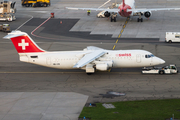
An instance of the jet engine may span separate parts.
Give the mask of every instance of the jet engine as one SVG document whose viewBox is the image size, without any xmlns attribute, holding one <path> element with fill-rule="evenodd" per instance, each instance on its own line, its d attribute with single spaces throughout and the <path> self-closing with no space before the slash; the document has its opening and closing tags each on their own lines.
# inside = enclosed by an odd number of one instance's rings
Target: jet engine
<svg viewBox="0 0 180 120">
<path fill-rule="evenodd" d="M 96 64 L 96 69 L 101 71 L 105 71 L 108 70 L 109 67 L 107 63 L 99 63 L 101 64 Z"/>
<path fill-rule="evenodd" d="M 104 71 L 108 70 L 110 67 L 113 67 L 113 61 L 111 60 L 109 61 L 95 61 L 96 67 L 97 70 Z"/>
<path fill-rule="evenodd" d="M 106 17 L 110 17 L 111 14 L 107 11 L 104 13 L 105 18 Z"/>
<path fill-rule="evenodd" d="M 144 13 L 144 15 L 147 19 L 148 18 L 152 15 L 151 11 L 148 11 Z"/>
</svg>

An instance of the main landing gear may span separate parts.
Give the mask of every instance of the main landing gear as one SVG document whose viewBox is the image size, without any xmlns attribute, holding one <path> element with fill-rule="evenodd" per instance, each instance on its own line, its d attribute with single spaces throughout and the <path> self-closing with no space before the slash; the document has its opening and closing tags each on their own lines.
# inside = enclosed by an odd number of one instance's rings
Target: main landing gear
<svg viewBox="0 0 180 120">
<path fill-rule="evenodd" d="M 143 22 L 143 18 L 141 16 L 144 14 L 140 13 L 139 14 L 139 19 L 138 17 L 137 22 Z"/>
<path fill-rule="evenodd" d="M 137 22 L 143 22 L 143 18 L 139 18 L 138 17 Z"/>
</svg>

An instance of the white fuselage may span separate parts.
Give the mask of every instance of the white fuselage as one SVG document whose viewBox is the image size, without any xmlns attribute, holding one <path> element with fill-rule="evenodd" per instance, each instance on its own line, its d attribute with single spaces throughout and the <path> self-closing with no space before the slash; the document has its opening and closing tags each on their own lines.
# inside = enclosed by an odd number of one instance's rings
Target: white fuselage
<svg viewBox="0 0 180 120">
<path fill-rule="evenodd" d="M 125 0 L 125 4 L 130 6 L 132 10 L 133 9 L 135 8 L 135 0 Z"/>
<path fill-rule="evenodd" d="M 70 51 L 54 52 L 50 52 L 32 53 L 25 53 L 26 55 L 25 57 L 24 53 L 19 53 L 21 62 L 22 61 L 27 62 L 44 66 L 53 68 L 62 69 L 73 69 L 73 66 L 86 54 L 92 52 L 92 50 L 89 50 L 85 51 Z M 107 54 L 104 55 L 95 60 L 96 61 L 91 62 L 91 64 L 96 64 L 97 62 L 106 61 L 113 61 L 113 63 L 112 67 L 115 68 L 134 67 L 144 67 L 158 65 L 163 63 L 163 60 L 159 58 L 154 56 L 152 57 L 146 58 L 147 55 L 153 55 L 150 52 L 142 50 L 118 50 L 114 51 L 110 50 L 106 50 Z M 83 66 L 81 69 L 85 69 Z"/>
<path fill-rule="evenodd" d="M 125 3 L 123 7 L 123 2 L 119 5 L 118 10 L 119 8 L 119 12 L 118 12 L 122 17 L 126 17 L 133 16 L 133 12 L 127 12 L 127 9 L 135 9 L 135 1 L 133 0 L 125 0 Z"/>
</svg>

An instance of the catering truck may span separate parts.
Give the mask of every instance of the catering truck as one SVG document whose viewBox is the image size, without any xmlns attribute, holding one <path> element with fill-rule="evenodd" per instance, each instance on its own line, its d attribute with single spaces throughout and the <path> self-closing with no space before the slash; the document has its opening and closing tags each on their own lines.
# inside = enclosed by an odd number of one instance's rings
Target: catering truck
<svg viewBox="0 0 180 120">
<path fill-rule="evenodd" d="M 13 7 L 15 7 L 15 3 L 17 2 L 13 2 L 6 0 L 3 1 L 5 2 L 0 2 L 0 21 L 12 21 L 16 19 L 15 17 L 16 9 Z"/>
<path fill-rule="evenodd" d="M 176 42 L 180 42 L 180 32 L 166 32 L 166 34 L 165 41 L 169 43 Z"/>
<path fill-rule="evenodd" d="M 161 67 L 152 67 L 146 68 L 148 67 L 143 68 L 142 71 L 143 74 L 174 74 L 178 73 L 178 72 L 177 68 L 175 64 L 170 64 L 172 65 Z"/>
</svg>

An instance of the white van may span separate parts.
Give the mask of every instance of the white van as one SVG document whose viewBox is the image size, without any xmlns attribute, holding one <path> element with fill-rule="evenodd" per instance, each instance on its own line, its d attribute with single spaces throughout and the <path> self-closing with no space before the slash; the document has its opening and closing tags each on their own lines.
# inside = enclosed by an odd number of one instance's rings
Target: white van
<svg viewBox="0 0 180 120">
<path fill-rule="evenodd" d="M 180 32 L 166 32 L 166 42 L 170 43 L 175 42 L 180 42 Z"/>
</svg>

